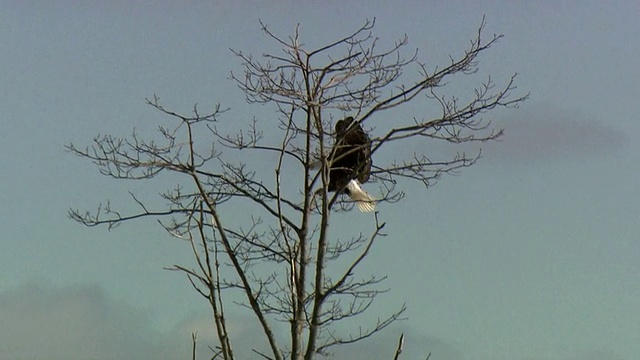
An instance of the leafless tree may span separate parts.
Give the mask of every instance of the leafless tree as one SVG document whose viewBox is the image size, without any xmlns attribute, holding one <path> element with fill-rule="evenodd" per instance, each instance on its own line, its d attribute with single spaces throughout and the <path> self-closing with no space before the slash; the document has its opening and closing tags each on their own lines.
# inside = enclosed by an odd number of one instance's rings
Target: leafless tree
<svg viewBox="0 0 640 360">
<path fill-rule="evenodd" d="M 134 132 L 131 137 L 98 136 L 86 149 L 68 144 L 70 152 L 94 162 L 103 174 L 118 179 L 150 179 L 163 172 L 171 174 L 179 185 L 160 194 L 166 205 L 158 209 L 130 194 L 139 211 L 124 214 L 112 208 L 108 202 L 92 213 L 71 209 L 71 218 L 87 226 L 106 224 L 109 228 L 138 218 L 155 217 L 168 233 L 189 243 L 195 260 L 193 267 L 177 265 L 170 268 L 185 273 L 195 290 L 209 302 L 218 339 L 213 358 L 234 359 L 231 334 L 227 325 L 227 307 L 239 304 L 228 299 L 229 294 L 239 290 L 244 299 L 240 304 L 256 317 L 268 346 L 253 348 L 254 353 L 265 359 L 310 359 L 331 353 L 333 347 L 357 342 L 378 333 L 401 316 L 405 305 L 351 335 L 339 332 L 334 325 L 343 321 L 355 323 L 384 289 L 380 283 L 385 277 L 359 277 L 356 271 L 386 227 L 379 212 L 372 213 L 374 227 L 368 230 L 352 229 L 354 235 L 328 233 L 331 215 L 352 210 L 353 204 L 338 192 L 328 192 L 328 176 L 332 161 L 333 127 L 336 120 L 351 115 L 368 131 L 374 124 L 379 135 L 371 137 L 371 151 L 374 159 L 370 183 L 379 184 L 379 203 L 396 203 L 404 194 L 395 188 L 398 180 L 418 181 L 428 186 L 443 174 L 475 164 L 480 155 L 461 152 L 437 160 L 419 152 L 384 164 L 375 160 L 392 142 L 441 141 L 451 143 L 482 142 L 497 139 L 503 131 L 492 128 L 482 115 L 496 108 L 518 106 L 528 95 L 512 97 L 515 75 L 498 87 L 489 78 L 469 90 L 467 102 L 443 94 L 443 87 L 450 78 L 477 73 L 478 56 L 499 41 L 501 34 L 484 39 L 484 20 L 463 54 L 441 66 L 430 66 L 418 60 L 418 51 L 406 53 L 407 36 L 383 50 L 373 32 L 375 20 L 368 22 L 347 36 L 312 50 L 303 45 L 297 28 L 291 37 L 279 37 L 261 23 L 262 32 L 283 50 L 257 58 L 235 49 L 231 52 L 242 62 L 243 74 L 231 73 L 231 79 L 244 93 L 249 104 L 269 104 L 274 112 L 253 119 L 246 129 L 231 135 L 227 132 L 230 114 L 219 105 L 204 115 L 195 107 L 189 117 L 165 108 L 155 96 L 147 104 L 174 121 L 174 127 L 160 127 L 156 140 L 146 140 Z M 381 120 L 391 117 L 397 107 L 418 104 L 417 116 L 406 118 L 395 116 L 393 122 Z M 235 208 L 248 209 L 247 220 L 230 219 L 225 213 Z M 266 174 L 250 160 L 257 155 L 272 161 Z M 286 342 L 273 328 L 278 320 L 290 324 Z M 401 338 L 396 350 L 390 345 L 389 357 L 399 358 L 403 342 Z M 318 161 L 322 164 L 318 171 L 312 168 Z"/>
</svg>

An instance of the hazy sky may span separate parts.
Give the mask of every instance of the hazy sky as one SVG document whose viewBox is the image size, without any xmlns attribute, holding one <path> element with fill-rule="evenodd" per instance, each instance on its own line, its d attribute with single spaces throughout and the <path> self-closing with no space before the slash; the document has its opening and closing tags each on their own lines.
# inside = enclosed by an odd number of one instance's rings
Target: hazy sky
<svg viewBox="0 0 640 360">
<path fill-rule="evenodd" d="M 492 113 L 493 123 L 506 129 L 503 141 L 485 146 L 481 162 L 455 176 L 447 176 L 428 190 L 414 184 L 400 183 L 408 196 L 401 204 L 379 206 L 391 234 L 378 243 L 362 272 L 388 274 L 390 290 L 373 309 L 372 319 L 406 302 L 408 319 L 393 326 L 384 334 L 335 358 L 368 358 L 391 354 L 399 333 L 406 333 L 406 359 L 421 359 L 432 351 L 432 360 L 634 360 L 640 358 L 640 146 L 638 60 L 640 56 L 640 3 L 630 1 L 404 1 L 391 5 L 384 1 L 273 1 L 262 4 L 238 1 L 103 1 L 3 1 L 0 5 L 0 169 L 0 359 L 185 359 L 189 356 L 190 333 L 198 329 L 203 344 L 210 335 L 210 312 L 182 275 L 161 269 L 176 263 L 190 264 L 188 246 L 168 237 L 152 220 L 128 224 L 108 233 L 106 228 L 84 228 L 67 218 L 68 207 L 91 210 L 107 198 L 126 207 L 128 190 L 152 195 L 165 189 L 149 183 L 115 181 L 101 176 L 93 165 L 64 151 L 63 144 L 87 145 L 96 134 L 128 135 L 134 127 L 141 134 L 151 134 L 163 119 L 143 102 L 155 92 L 168 107 L 186 114 L 196 102 L 204 109 L 218 102 L 233 109 L 226 119 L 270 116 L 262 107 L 245 105 L 243 95 L 228 78 L 229 71 L 240 71 L 240 61 L 229 52 L 230 46 L 256 55 L 279 48 L 259 32 L 258 18 L 285 37 L 299 24 L 303 42 L 313 48 L 351 32 L 368 18 L 377 17 L 376 35 L 386 45 L 407 33 L 410 48 L 420 48 L 419 57 L 435 65 L 463 52 L 485 13 L 487 34 L 502 33 L 506 37 L 480 58 L 480 74 L 502 82 L 518 71 L 518 92 L 531 92 L 531 98 L 518 110 Z M 238 315 L 230 325 L 237 337 L 250 338 L 256 334 L 247 315 Z M 370 228 L 372 219 L 355 211 L 338 215 L 337 226 L 348 224 Z M 465 92 L 477 84 L 477 78 L 452 82 L 452 91 Z M 419 106 L 396 112 L 397 116 L 419 115 Z M 394 121 L 371 124 L 382 131 Z"/>
</svg>

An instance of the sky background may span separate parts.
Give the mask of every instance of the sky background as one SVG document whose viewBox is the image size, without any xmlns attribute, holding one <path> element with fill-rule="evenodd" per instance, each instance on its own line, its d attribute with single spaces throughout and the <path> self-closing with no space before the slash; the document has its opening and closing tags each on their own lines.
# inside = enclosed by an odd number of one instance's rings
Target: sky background
<svg viewBox="0 0 640 360">
<path fill-rule="evenodd" d="M 219 102 L 232 109 L 223 120 L 260 116 L 266 123 L 273 114 L 271 108 L 245 105 L 243 95 L 228 78 L 230 71 L 241 71 L 240 61 L 229 52 L 230 47 L 258 55 L 279 48 L 259 31 L 259 18 L 275 33 L 287 37 L 299 22 L 301 37 L 310 48 L 327 43 L 355 30 L 368 18 L 377 17 L 375 33 L 385 45 L 407 34 L 410 49 L 419 48 L 419 58 L 433 65 L 446 63 L 449 55 L 461 55 L 486 14 L 486 34 L 501 33 L 506 37 L 480 57 L 480 77 L 455 79 L 450 92 L 465 94 L 489 73 L 499 85 L 518 71 L 516 94 L 532 93 L 520 109 L 489 114 L 495 125 L 507 129 L 501 142 L 485 145 L 480 163 L 454 176 L 445 176 L 430 190 L 411 183 L 400 183 L 408 197 L 399 204 L 378 206 L 390 234 L 377 243 L 362 272 L 386 274 L 391 292 L 383 296 L 369 315 L 373 319 L 407 303 L 406 319 L 368 342 L 336 353 L 336 358 L 391 358 L 398 334 L 406 333 L 405 359 L 423 359 L 429 351 L 433 360 L 630 360 L 640 358 L 640 192 L 639 186 L 640 86 L 638 80 L 640 3 L 630 1 L 403 1 L 392 5 L 385 1 L 275 1 L 260 3 L 233 1 L 103 1 L 1 1 L 0 12 L 0 229 L 0 359 L 188 359 L 191 331 L 198 331 L 203 344 L 211 337 L 209 310 L 182 275 L 162 269 L 173 264 L 190 264 L 188 245 L 168 237 L 153 220 L 130 223 L 110 232 L 105 228 L 84 228 L 66 217 L 69 207 L 90 210 L 106 199 L 127 207 L 129 191 L 152 195 L 165 190 L 162 183 L 120 182 L 101 176 L 93 165 L 64 151 L 64 144 L 88 145 L 95 134 L 129 135 L 132 129 L 149 136 L 164 119 L 143 102 L 156 93 L 170 109 L 188 114 L 195 102 L 205 109 Z M 248 315 L 238 312 L 230 326 L 239 339 L 258 338 Z M 358 230 L 371 228 L 371 216 L 353 211 L 338 219 Z M 392 114 L 398 117 L 420 116 L 420 106 L 411 105 Z M 392 118 L 370 124 L 380 131 L 394 125 Z"/>
</svg>

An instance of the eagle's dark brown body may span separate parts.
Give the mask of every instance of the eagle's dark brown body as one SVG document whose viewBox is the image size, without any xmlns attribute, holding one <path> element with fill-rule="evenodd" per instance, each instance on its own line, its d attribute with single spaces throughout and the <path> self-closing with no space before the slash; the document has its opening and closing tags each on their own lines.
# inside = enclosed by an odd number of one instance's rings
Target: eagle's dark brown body
<svg viewBox="0 0 640 360">
<path fill-rule="evenodd" d="M 358 123 L 351 116 L 337 122 L 335 126 L 336 136 L 336 141 L 332 153 L 332 161 L 330 169 L 328 191 L 338 191 L 342 190 L 349 194 L 349 190 L 345 188 L 350 181 L 356 179 L 361 185 L 369 180 L 372 162 L 371 159 L 371 142 L 369 137 Z"/>
</svg>

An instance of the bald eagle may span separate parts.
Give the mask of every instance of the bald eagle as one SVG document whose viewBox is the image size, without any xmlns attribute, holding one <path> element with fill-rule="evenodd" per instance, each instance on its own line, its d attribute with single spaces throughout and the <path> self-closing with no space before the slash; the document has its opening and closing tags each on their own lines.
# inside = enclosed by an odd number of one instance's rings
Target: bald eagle
<svg viewBox="0 0 640 360">
<path fill-rule="evenodd" d="M 375 210 L 375 199 L 360 187 L 369 180 L 372 162 L 371 157 L 371 140 L 359 123 L 350 116 L 337 122 L 335 126 L 336 138 L 334 146 L 331 152 L 328 191 L 341 191 L 347 194 L 351 199 L 355 201 L 359 210 L 363 212 L 369 212 Z"/>
</svg>

